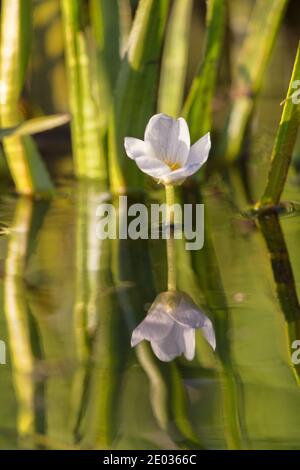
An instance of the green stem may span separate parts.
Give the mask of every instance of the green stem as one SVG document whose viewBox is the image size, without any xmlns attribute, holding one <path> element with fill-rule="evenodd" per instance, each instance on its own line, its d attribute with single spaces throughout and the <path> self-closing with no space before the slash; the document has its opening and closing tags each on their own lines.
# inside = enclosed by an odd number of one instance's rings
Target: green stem
<svg viewBox="0 0 300 470">
<path fill-rule="evenodd" d="M 84 2 L 81 0 L 75 2 L 67 0 L 61 0 L 63 25 L 63 29 L 65 40 L 65 50 L 68 84 L 70 109 L 72 116 L 72 122 L 71 126 L 74 157 L 75 171 L 77 177 L 82 178 L 96 179 L 105 181 L 107 177 L 106 165 L 101 138 L 99 118 L 100 112 L 93 95 L 97 78 L 92 71 L 91 56 L 87 39 L 86 29 L 82 21 L 82 17 L 84 9 Z"/>
<path fill-rule="evenodd" d="M 225 26 L 227 3 L 222 0 L 207 0 L 206 31 L 206 36 L 203 60 L 202 58 L 196 74 L 194 78 L 183 107 L 182 114 L 188 122 L 192 141 L 195 141 L 211 129 L 212 113 L 212 105 L 218 72 L 218 67 L 223 41 Z"/>
<path fill-rule="evenodd" d="M 171 185 L 167 185 L 165 186 L 166 196 L 166 200 L 167 210 L 167 221 L 171 226 L 174 222 L 174 212 L 172 211 L 170 211 L 170 209 L 174 204 L 175 195 L 174 194 L 174 187 Z"/>
<path fill-rule="evenodd" d="M 272 153 L 269 171 L 267 181 L 263 195 L 257 206 L 274 205 L 278 204 L 285 184 L 289 169 L 300 123 L 300 107 L 297 89 L 296 85 L 300 79 L 300 42 L 299 42 L 290 83 L 285 102 Z"/>
<path fill-rule="evenodd" d="M 30 54 L 30 41 L 32 29 L 32 1 L 10 0 L 3 0 L 1 4 L 0 67 L 0 128 L 9 128 L 18 126 L 22 122 L 22 118 L 19 108 L 19 101 L 25 80 L 27 65 Z M 16 186 L 17 191 L 22 194 L 31 194 L 38 193 L 45 196 L 51 195 L 54 189 L 46 168 L 31 137 L 10 136 L 3 140 L 3 146 L 8 166 Z"/>
<path fill-rule="evenodd" d="M 166 222 L 170 227 L 170 236 L 167 240 L 167 253 L 168 275 L 168 291 L 176 291 L 176 274 L 175 255 L 176 255 L 175 251 L 174 230 L 174 211 L 171 209 L 174 204 L 174 187 L 171 185 L 165 185 L 166 194 L 167 216 Z"/>
<path fill-rule="evenodd" d="M 232 102 L 224 132 L 221 138 L 219 148 L 217 152 L 220 156 L 224 155 L 228 163 L 237 160 L 240 154 L 248 124 L 252 114 L 256 98 L 261 89 L 274 46 L 277 35 L 288 3 L 287 0 L 271 0 L 267 2 L 264 0 L 257 0 L 252 11 L 248 26 L 248 32 L 243 43 L 237 64 L 235 68 L 232 89 Z"/>
</svg>

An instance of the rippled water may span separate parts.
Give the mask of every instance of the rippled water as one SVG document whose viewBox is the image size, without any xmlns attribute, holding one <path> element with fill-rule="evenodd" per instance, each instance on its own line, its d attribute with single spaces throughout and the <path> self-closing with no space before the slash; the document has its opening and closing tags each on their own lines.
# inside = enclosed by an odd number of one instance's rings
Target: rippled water
<svg viewBox="0 0 300 470">
<path fill-rule="evenodd" d="M 197 330 L 195 359 L 190 362 L 181 357 L 167 364 L 158 360 L 146 341 L 133 350 L 130 346 L 131 330 L 141 321 L 157 294 L 166 289 L 166 249 L 164 240 L 99 241 L 95 235 L 95 208 L 104 195 L 91 185 L 72 185 L 60 188 L 58 196 L 49 204 L 6 195 L 0 199 L 1 232 L 0 243 L 0 337 L 7 345 L 7 365 L 0 365 L 0 448 L 98 448 L 103 449 L 228 448 L 247 449 L 300 448 L 300 395 L 298 370 L 291 360 L 291 342 L 300 337 L 298 298 L 300 275 L 299 239 L 300 219 L 297 210 L 265 217 L 259 222 L 242 214 L 247 205 L 238 184 L 226 186 L 223 181 L 216 180 L 203 190 L 201 198 L 190 189 L 184 195 L 184 201 L 205 202 L 205 247 L 197 252 L 187 252 L 181 240 L 176 241 L 176 269 L 179 289 L 189 294 L 211 319 L 216 329 L 217 348 L 214 353 Z M 297 201 L 297 184 L 292 177 L 288 198 Z"/>
</svg>

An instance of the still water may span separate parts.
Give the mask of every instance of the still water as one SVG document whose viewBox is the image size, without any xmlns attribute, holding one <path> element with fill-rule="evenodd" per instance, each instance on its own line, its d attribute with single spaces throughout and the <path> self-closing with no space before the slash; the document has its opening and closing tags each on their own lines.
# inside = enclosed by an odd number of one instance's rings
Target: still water
<svg viewBox="0 0 300 470">
<path fill-rule="evenodd" d="M 196 331 L 196 353 L 193 362 L 180 357 L 168 363 L 158 360 L 145 340 L 133 350 L 130 345 L 131 331 L 143 318 L 158 293 L 166 290 L 167 277 L 165 240 L 98 240 L 95 235 L 96 209 L 104 194 L 92 185 L 64 185 L 50 204 L 4 194 L 0 200 L 1 231 L 0 242 L 0 339 L 6 343 L 6 365 L 0 365 L 0 448 L 85 449 L 294 449 L 300 446 L 300 392 L 297 366 L 291 360 L 293 340 L 300 339 L 298 294 L 300 287 L 300 261 L 299 252 L 300 218 L 296 203 L 278 215 L 268 215 L 259 221 L 246 217 L 241 210 L 248 207 L 241 181 L 235 175 L 225 182 L 217 178 L 198 195 L 191 188 L 180 194 L 186 202 L 203 202 L 205 206 L 205 244 L 201 251 L 186 251 L 182 240 L 176 240 L 176 268 L 178 289 L 188 294 L 213 322 L 217 346 L 214 352 L 205 340 L 200 330 Z M 300 200 L 294 178 L 286 195 L 291 200 Z M 152 197 L 158 199 L 164 195 L 154 190 Z"/>
</svg>

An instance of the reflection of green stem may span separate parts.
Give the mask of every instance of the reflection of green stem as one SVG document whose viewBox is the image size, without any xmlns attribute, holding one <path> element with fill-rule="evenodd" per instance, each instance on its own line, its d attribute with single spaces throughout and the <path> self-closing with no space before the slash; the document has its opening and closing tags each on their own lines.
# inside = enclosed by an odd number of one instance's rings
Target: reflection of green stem
<svg viewBox="0 0 300 470">
<path fill-rule="evenodd" d="M 266 214 L 262 214 L 259 218 L 259 226 L 266 243 L 270 255 L 274 281 L 275 281 L 278 298 L 285 318 L 287 335 L 288 347 L 289 355 L 291 345 L 294 340 L 299 338 L 300 320 L 300 307 L 296 289 L 294 277 L 286 244 L 277 213 L 271 210 Z M 300 367 L 292 366 L 299 385 L 299 379 Z"/>
<path fill-rule="evenodd" d="M 160 428 L 164 430 L 176 444 L 183 448 L 203 448 L 202 443 L 194 431 L 189 416 L 189 402 L 183 381 L 177 366 L 163 363 L 155 357 L 148 344 L 141 343 L 136 349 L 137 358 L 149 379 L 150 385 L 150 400 L 154 415 Z M 115 290 L 118 294 L 120 309 L 125 318 L 130 331 L 138 324 L 141 317 L 137 317 L 137 312 L 143 312 L 146 300 L 153 299 L 155 293 L 153 283 L 152 273 L 146 241 L 118 240 L 114 245 L 113 261 L 114 271 L 114 281 L 117 285 L 124 284 Z M 136 289 L 128 289 L 127 285 L 135 285 Z"/>
<path fill-rule="evenodd" d="M 217 351 L 216 349 L 217 369 L 220 382 L 222 399 L 221 404 L 224 421 L 224 432 L 226 443 L 228 449 L 241 449 L 244 445 L 244 432 L 241 426 L 240 407 L 239 378 L 234 366 L 230 342 L 225 332 L 229 330 L 230 326 L 230 312 L 223 284 L 222 273 L 220 268 L 216 250 L 212 236 L 212 232 L 208 216 L 206 216 L 204 230 L 205 246 L 203 250 L 197 250 L 187 253 L 184 249 L 183 244 L 178 244 L 178 247 L 182 246 L 182 250 L 178 254 L 181 264 L 185 266 L 184 272 L 179 272 L 180 279 L 179 284 L 181 289 L 193 294 L 190 290 L 194 284 L 195 289 L 200 288 L 203 293 L 206 303 L 213 318 L 216 335 Z M 192 189 L 189 194 L 185 193 L 183 202 L 196 203 L 205 203 L 197 187 L 196 190 Z M 201 362 L 204 358 L 200 357 Z"/>
<path fill-rule="evenodd" d="M 175 291 L 176 289 L 176 276 L 175 255 L 175 246 L 173 234 L 174 233 L 170 233 L 170 237 L 167 241 L 167 253 L 168 275 L 168 290 L 171 291 Z"/>
<path fill-rule="evenodd" d="M 12 372 L 15 390 L 18 403 L 18 432 L 21 437 L 32 433 L 34 429 L 35 418 L 34 413 L 34 387 L 31 375 L 33 371 L 34 364 L 34 360 L 30 344 L 30 337 L 25 298 L 23 275 L 28 245 L 28 236 L 32 213 L 32 201 L 29 199 L 20 199 L 17 205 L 15 214 L 13 227 L 8 245 L 8 253 L 6 258 L 4 287 L 5 297 L 5 312 L 10 341 L 9 340 L 12 362 Z"/>
<path fill-rule="evenodd" d="M 174 204 L 174 187 L 171 185 L 165 185 L 166 195 L 166 199 L 167 211 L 166 224 L 170 226 L 170 236 L 167 240 L 167 253 L 168 275 L 168 290 L 172 291 L 176 291 L 176 277 L 175 254 L 174 231 L 173 223 L 174 225 L 174 211 L 171 209 Z"/>
<path fill-rule="evenodd" d="M 77 228 L 76 243 L 76 288 L 77 292 L 75 310 L 78 352 L 80 362 L 85 364 L 83 385 L 80 384 L 80 398 L 81 402 L 75 429 L 75 435 L 80 443 L 80 448 L 94 448 L 109 449 L 116 438 L 117 430 L 119 400 L 122 396 L 120 383 L 126 356 L 125 351 L 121 348 L 124 344 L 122 316 L 120 316 L 115 292 L 113 285 L 111 266 L 111 257 L 112 243 L 108 240 L 102 240 L 97 237 L 96 230 L 97 218 L 95 218 L 96 209 L 103 195 L 104 186 L 97 183 L 93 184 L 82 182 L 79 188 L 79 193 L 76 224 Z"/>
</svg>

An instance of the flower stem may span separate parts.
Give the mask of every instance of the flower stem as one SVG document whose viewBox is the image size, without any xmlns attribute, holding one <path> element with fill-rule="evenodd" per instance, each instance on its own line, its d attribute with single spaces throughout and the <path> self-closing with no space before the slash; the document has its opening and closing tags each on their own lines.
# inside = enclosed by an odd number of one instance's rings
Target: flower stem
<svg viewBox="0 0 300 470">
<path fill-rule="evenodd" d="M 170 226 L 169 237 L 166 241 L 167 243 L 167 254 L 168 276 L 168 291 L 176 291 L 176 274 L 175 255 L 175 251 L 174 228 L 174 212 L 170 209 L 174 204 L 174 187 L 171 185 L 165 185 L 166 194 L 167 216 L 166 223 Z"/>
<path fill-rule="evenodd" d="M 165 187 L 166 195 L 167 215 L 167 223 L 171 225 L 173 225 L 174 221 L 174 212 L 170 210 L 171 206 L 173 206 L 175 197 L 174 194 L 174 186 L 170 185 L 166 185 Z"/>
</svg>

